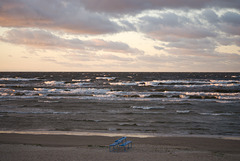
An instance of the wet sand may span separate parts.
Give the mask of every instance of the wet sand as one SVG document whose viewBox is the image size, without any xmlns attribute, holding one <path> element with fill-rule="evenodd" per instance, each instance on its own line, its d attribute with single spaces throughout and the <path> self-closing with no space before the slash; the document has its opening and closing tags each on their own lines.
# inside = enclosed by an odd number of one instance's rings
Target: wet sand
<svg viewBox="0 0 240 161">
<path fill-rule="evenodd" d="M 62 135 L 49 135 L 41 134 L 43 135 L 21 134 L 8 134 L 0 133 L 0 161 L 40 161 L 44 160 L 59 161 L 66 161 L 64 160 L 72 161 L 76 160 L 91 161 L 122 160 L 141 161 L 139 160 L 148 161 L 199 161 L 236 161 L 240 160 L 240 140 L 236 139 L 232 139 L 212 137 L 199 137 L 177 136 L 147 137 L 149 138 L 130 137 L 126 138 L 133 141 L 133 148 L 125 152 L 109 152 L 108 145 L 112 143 L 120 137 L 98 136 L 84 136 Z"/>
</svg>

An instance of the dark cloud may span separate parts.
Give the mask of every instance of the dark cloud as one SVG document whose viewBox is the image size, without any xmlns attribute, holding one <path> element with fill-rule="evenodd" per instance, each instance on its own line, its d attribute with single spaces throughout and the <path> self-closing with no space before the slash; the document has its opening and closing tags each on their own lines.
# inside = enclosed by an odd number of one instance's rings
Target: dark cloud
<svg viewBox="0 0 240 161">
<path fill-rule="evenodd" d="M 205 19 L 209 22 L 207 23 L 215 24 L 220 22 L 219 17 L 214 11 L 210 9 L 205 9 L 207 10 L 204 10 L 202 14 L 203 14 L 203 19 Z"/>
<path fill-rule="evenodd" d="M 76 1 L 72 0 L 67 1 L 63 0 L 7 0 L 0 0 L 0 26 L 5 27 L 14 27 L 37 28 L 58 31 L 62 31 L 75 34 L 88 34 L 93 35 L 102 34 L 117 33 L 123 31 L 135 31 L 139 26 L 128 20 L 122 19 L 117 22 L 111 19 L 118 14 L 117 18 L 122 18 L 122 14 L 128 14 L 133 12 L 135 13 L 153 9 L 158 10 L 171 8 L 176 9 L 188 8 L 191 9 L 204 9 L 205 7 L 226 8 L 240 8 L 240 1 L 236 0 L 224 1 L 226 0 L 194 0 L 196 1 L 188 0 L 147 0 L 149 1 L 141 0 L 83 0 Z M 150 16 L 142 17 L 141 20 L 150 23 L 141 29 L 154 31 L 154 27 L 159 29 L 161 25 L 167 27 L 178 27 L 181 25 L 186 26 L 189 22 L 189 18 L 186 18 L 186 15 L 180 16 L 175 13 L 166 13 L 161 16 L 163 17 L 154 18 Z M 221 29 L 225 32 L 236 34 L 240 23 L 239 14 L 234 12 L 225 13 L 220 19 L 215 12 L 209 9 L 202 14 L 209 23 L 216 23 L 220 20 L 228 24 L 232 26 L 226 25 Z M 209 31 L 204 31 L 195 26 L 191 26 L 185 30 L 192 28 L 197 31 L 193 37 L 201 35 L 207 36 Z M 228 30 L 234 30 L 232 32 Z"/>
<path fill-rule="evenodd" d="M 28 0 L 2 0 L 0 3 L 0 26 L 7 27 L 18 27 L 41 28 L 64 31 L 66 32 L 78 34 L 99 34 L 114 33 L 123 29 L 117 24 L 108 19 L 110 18 L 104 14 L 100 14 L 95 12 L 91 12 L 84 9 L 82 5 L 76 5 L 72 3 L 61 0 L 50 0 L 52 1 L 44 0 L 34 0 L 36 1 Z"/>
<path fill-rule="evenodd" d="M 221 19 L 222 23 L 220 24 L 220 28 L 222 31 L 232 35 L 240 35 L 240 14 L 235 12 L 227 12 L 223 15 L 222 15 L 220 19 Z"/>
<path fill-rule="evenodd" d="M 195 20 L 189 17 L 185 16 L 177 15 L 174 13 L 166 13 L 159 15 L 159 17 L 154 17 L 148 16 L 142 17 L 140 23 L 139 22 L 140 30 L 140 31 L 145 33 L 149 36 L 153 38 L 158 40 L 170 42 L 179 41 L 179 40 L 188 38 L 189 39 L 198 39 L 210 37 L 216 37 L 217 33 L 215 31 L 209 30 L 208 26 L 202 25 L 198 23 L 195 22 Z"/>
<path fill-rule="evenodd" d="M 235 12 L 226 12 L 222 17 L 221 15 L 221 20 L 226 23 L 230 24 L 234 26 L 239 26 L 240 24 L 240 14 Z"/>
<path fill-rule="evenodd" d="M 145 10 L 150 10 L 155 9 L 157 10 L 166 8 L 177 9 L 182 8 L 197 9 L 201 9 L 206 7 L 225 8 L 234 8 L 239 9 L 240 7 L 240 1 L 238 0 L 227 0 L 229 1 L 223 0 L 146 0 L 100 0 L 80 0 L 80 1 L 84 6 L 87 10 L 95 11 L 99 12 L 120 13 L 133 13 Z"/>
</svg>

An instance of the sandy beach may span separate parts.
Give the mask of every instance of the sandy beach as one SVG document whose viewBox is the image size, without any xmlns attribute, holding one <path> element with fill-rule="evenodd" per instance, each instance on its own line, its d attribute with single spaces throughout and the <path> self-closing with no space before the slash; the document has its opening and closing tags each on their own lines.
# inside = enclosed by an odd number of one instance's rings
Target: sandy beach
<svg viewBox="0 0 240 161">
<path fill-rule="evenodd" d="M 203 137 L 197 136 L 193 137 L 185 136 L 173 136 L 151 137 L 145 138 L 133 137 L 129 137 L 126 139 L 133 141 L 133 148 L 125 152 L 109 152 L 108 145 L 120 137 L 98 136 L 84 136 L 62 135 L 49 135 L 41 134 L 43 135 L 21 134 L 8 134 L 0 133 L 0 161 L 41 161 L 45 160 L 58 161 L 63 161 L 67 160 L 70 161 L 81 160 L 86 161 L 95 160 L 99 161 L 114 160 L 126 160 L 137 161 L 141 160 L 145 161 L 194 161 L 236 161 L 240 160 L 240 140 L 231 138 L 209 137 Z"/>
</svg>

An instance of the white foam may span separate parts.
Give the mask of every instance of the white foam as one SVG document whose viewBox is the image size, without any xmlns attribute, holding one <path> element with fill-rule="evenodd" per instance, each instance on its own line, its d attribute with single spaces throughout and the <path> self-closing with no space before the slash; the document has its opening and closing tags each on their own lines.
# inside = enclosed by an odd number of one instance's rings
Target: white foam
<svg viewBox="0 0 240 161">
<path fill-rule="evenodd" d="M 45 81 L 44 83 L 48 85 L 61 85 L 65 83 L 64 81 Z"/>
<path fill-rule="evenodd" d="M 0 93 L 1 96 L 8 96 L 10 94 L 8 93 Z"/>
<path fill-rule="evenodd" d="M 59 94 L 64 92 L 64 90 L 62 89 L 57 89 L 53 88 L 55 89 L 43 88 L 34 88 L 35 93 L 34 91 L 33 94 L 39 93 L 42 94 L 56 93 L 60 93 Z"/>
<path fill-rule="evenodd" d="M 136 109 L 142 109 L 146 110 L 157 109 L 163 109 L 166 107 L 164 106 L 131 106 L 131 108 Z"/>
<path fill-rule="evenodd" d="M 125 86 L 132 86 L 139 85 L 137 83 L 133 82 L 116 82 L 114 83 L 110 83 L 110 85 L 114 85 Z"/>
<path fill-rule="evenodd" d="M 232 113 L 199 113 L 202 115 L 216 116 L 230 116 L 235 114 Z"/>
<path fill-rule="evenodd" d="M 92 80 L 90 79 L 72 79 L 73 82 L 90 82 Z"/>
<path fill-rule="evenodd" d="M 66 93 L 77 94 L 105 94 L 111 90 L 109 89 L 104 89 L 90 88 L 79 88 L 75 89 L 71 89 L 68 91 L 62 91 L 62 93 Z"/>
<path fill-rule="evenodd" d="M 234 103 L 234 101 L 230 101 L 220 100 L 215 102 L 220 103 L 226 104 L 229 103 Z"/>
<path fill-rule="evenodd" d="M 130 85 L 147 86 L 168 86 L 173 84 L 174 87 L 190 87 L 188 88 L 195 87 L 208 87 L 219 86 L 228 87 L 235 86 L 239 86 L 240 82 L 240 81 L 234 80 L 209 80 L 211 81 L 205 80 L 153 80 L 151 81 L 145 81 L 129 82 L 131 81 L 125 82 L 120 82 L 110 83 L 110 85 L 127 85 L 132 86 Z M 99 78 L 103 79 L 112 78 L 110 77 L 106 77 L 108 78 L 102 77 L 96 77 Z"/>
<path fill-rule="evenodd" d="M 189 98 L 189 96 L 185 95 L 179 95 L 179 97 L 185 99 Z"/>
<path fill-rule="evenodd" d="M 68 83 L 67 86 L 70 87 L 79 87 L 89 85 L 92 83 L 88 83 L 84 82 L 85 83 Z"/>
<path fill-rule="evenodd" d="M 181 92 L 180 98 L 182 98 L 192 96 L 215 96 L 216 99 L 240 99 L 240 94 L 238 93 L 226 93 L 210 92 Z"/>
<path fill-rule="evenodd" d="M 16 77 L 14 78 L 0 78 L 0 81 L 26 81 L 39 80 L 38 78 L 26 78 Z"/>
<path fill-rule="evenodd" d="M 185 114 L 190 113 L 190 110 L 177 110 L 176 112 L 179 114 Z"/>
<path fill-rule="evenodd" d="M 97 80 L 109 80 L 107 81 L 115 80 L 117 78 L 115 77 L 96 77 Z"/>
<path fill-rule="evenodd" d="M 41 102 L 46 103 L 58 103 L 60 101 L 52 101 L 46 100 L 48 101 L 44 100 L 46 101 L 39 100 L 38 102 L 43 103 Z"/>
</svg>

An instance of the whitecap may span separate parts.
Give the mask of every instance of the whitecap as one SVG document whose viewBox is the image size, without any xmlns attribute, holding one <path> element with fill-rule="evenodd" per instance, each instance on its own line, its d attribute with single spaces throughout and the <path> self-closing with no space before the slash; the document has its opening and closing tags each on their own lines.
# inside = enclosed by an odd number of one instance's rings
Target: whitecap
<svg viewBox="0 0 240 161">
<path fill-rule="evenodd" d="M 235 114 L 232 113 L 200 113 L 200 115 L 204 115 L 215 116 L 230 116 Z"/>
<path fill-rule="evenodd" d="M 78 88 L 76 89 L 72 89 L 68 91 L 62 91 L 62 93 L 71 94 L 105 94 L 111 90 L 109 89 L 104 89 L 90 88 Z"/>
<path fill-rule="evenodd" d="M 65 83 L 64 81 L 45 81 L 44 83 L 48 85 L 61 85 Z"/>
<path fill-rule="evenodd" d="M 38 78 L 26 78 L 16 77 L 14 78 L 0 78 L 0 81 L 26 81 L 39 80 Z"/>
<path fill-rule="evenodd" d="M 37 102 L 44 103 L 58 103 L 60 101 L 54 101 L 44 100 L 46 101 L 42 100 L 44 101 L 40 100 Z"/>
<path fill-rule="evenodd" d="M 92 80 L 90 79 L 72 79 L 73 82 L 90 82 Z"/>
<path fill-rule="evenodd" d="M 228 103 L 234 103 L 234 101 L 230 101 L 220 100 L 215 102 L 225 104 Z"/>
<path fill-rule="evenodd" d="M 97 80 L 109 80 L 107 81 L 115 80 L 117 78 L 115 77 L 96 77 Z"/>
<path fill-rule="evenodd" d="M 180 98 L 185 99 L 189 98 L 189 96 L 185 95 L 179 95 Z"/>
<path fill-rule="evenodd" d="M 131 106 L 131 108 L 136 109 L 150 110 L 153 109 L 163 109 L 166 107 L 164 106 Z"/>
<path fill-rule="evenodd" d="M 110 83 L 110 85 L 114 85 L 125 86 L 132 86 L 139 85 L 137 83 L 133 82 L 116 82 L 114 83 Z"/>
<path fill-rule="evenodd" d="M 67 86 L 70 87 L 79 87 L 89 85 L 92 83 L 81 82 L 83 83 L 68 83 Z"/>
<path fill-rule="evenodd" d="M 185 114 L 190 113 L 190 110 L 177 110 L 176 112 L 179 114 Z"/>
</svg>

